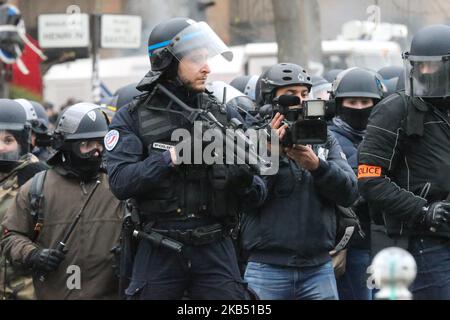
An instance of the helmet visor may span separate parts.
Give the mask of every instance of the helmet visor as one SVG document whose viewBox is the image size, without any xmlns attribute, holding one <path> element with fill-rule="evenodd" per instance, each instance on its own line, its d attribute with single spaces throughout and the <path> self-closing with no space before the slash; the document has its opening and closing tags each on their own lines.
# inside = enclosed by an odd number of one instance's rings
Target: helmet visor
<svg viewBox="0 0 450 320">
<path fill-rule="evenodd" d="M 168 45 L 168 49 L 175 58 L 182 63 L 188 63 L 198 71 L 208 63 L 215 57 L 222 57 L 228 61 L 232 61 L 233 55 L 229 48 L 225 44 L 209 26 L 206 22 L 197 22 L 184 29 L 172 39 L 171 43 Z"/>
<path fill-rule="evenodd" d="M 450 56 L 412 56 L 405 54 L 404 59 L 405 76 L 406 80 L 405 84 L 406 92 L 409 96 L 425 97 L 430 98 L 438 98 L 450 96 Z"/>
</svg>

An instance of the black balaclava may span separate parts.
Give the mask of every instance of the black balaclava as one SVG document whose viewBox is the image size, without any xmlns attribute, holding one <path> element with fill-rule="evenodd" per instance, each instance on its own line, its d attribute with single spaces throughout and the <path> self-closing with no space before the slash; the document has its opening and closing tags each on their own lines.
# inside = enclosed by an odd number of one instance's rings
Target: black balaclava
<svg viewBox="0 0 450 320">
<path fill-rule="evenodd" d="M 79 143 L 75 142 L 71 144 L 71 150 L 64 150 L 61 155 L 62 161 L 61 165 L 64 169 L 78 177 L 83 181 L 87 181 L 92 180 L 97 178 L 101 169 L 102 163 L 102 152 L 96 148 L 88 153 L 82 155 L 78 152 L 73 151 L 77 148 L 78 144 Z M 96 151 L 101 156 L 95 156 Z"/>
<path fill-rule="evenodd" d="M 374 107 L 370 107 L 362 109 L 358 109 L 348 108 L 341 105 L 339 117 L 344 121 L 356 130 L 361 131 L 365 130 L 367 126 L 370 115 L 373 108 Z"/>
</svg>

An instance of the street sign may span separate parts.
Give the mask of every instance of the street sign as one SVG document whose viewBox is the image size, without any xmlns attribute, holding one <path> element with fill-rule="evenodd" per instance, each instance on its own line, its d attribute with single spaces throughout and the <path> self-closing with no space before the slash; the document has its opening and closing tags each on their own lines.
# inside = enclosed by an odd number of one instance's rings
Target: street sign
<svg viewBox="0 0 450 320">
<path fill-rule="evenodd" d="M 120 15 L 111 15 L 105 14 L 101 16 L 101 48 L 115 48 L 132 49 L 139 48 L 141 44 L 141 35 L 142 21 L 140 16 Z"/>
<path fill-rule="evenodd" d="M 89 47 L 89 14 L 46 14 L 44 15 L 40 15 L 38 19 L 38 39 L 40 47 L 45 48 L 64 48 Z"/>
</svg>

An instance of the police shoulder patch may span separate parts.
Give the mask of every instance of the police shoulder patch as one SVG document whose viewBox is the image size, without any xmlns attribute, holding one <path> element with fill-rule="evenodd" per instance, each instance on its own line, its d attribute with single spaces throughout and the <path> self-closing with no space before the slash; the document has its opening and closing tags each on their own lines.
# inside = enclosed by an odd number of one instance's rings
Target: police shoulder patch
<svg viewBox="0 0 450 320">
<path fill-rule="evenodd" d="M 104 144 L 107 151 L 112 151 L 117 144 L 119 140 L 119 132 L 116 130 L 111 130 L 105 135 L 104 140 Z"/>
</svg>

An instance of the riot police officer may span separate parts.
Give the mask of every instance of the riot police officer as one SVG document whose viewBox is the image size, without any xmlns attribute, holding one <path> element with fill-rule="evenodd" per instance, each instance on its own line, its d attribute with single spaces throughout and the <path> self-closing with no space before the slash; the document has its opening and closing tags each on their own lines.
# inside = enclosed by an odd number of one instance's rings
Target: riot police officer
<svg viewBox="0 0 450 320">
<path fill-rule="evenodd" d="M 401 81 L 405 82 L 404 81 L 404 76 L 403 78 L 404 73 L 403 68 L 400 66 L 388 66 L 381 68 L 377 73 L 383 78 L 385 87 L 387 91 L 386 96 L 387 96 L 394 93 L 399 90 L 404 90 L 404 85 L 402 88 Z"/>
<path fill-rule="evenodd" d="M 23 99 L 18 99 L 14 100 L 21 104 L 27 113 L 27 120 L 31 127 L 31 152 L 42 161 L 46 161 L 50 157 L 50 153 L 48 149 L 50 145 L 49 122 L 49 118 L 43 106 L 39 103 L 35 101 Z"/>
<path fill-rule="evenodd" d="M 332 97 L 335 101 L 337 116 L 332 119 L 332 124 L 329 128 L 339 142 L 350 166 L 356 173 L 358 165 L 357 154 L 357 149 L 364 137 L 369 116 L 373 108 L 382 98 L 383 93 L 381 83 L 374 72 L 359 68 L 352 68 L 340 73 L 333 84 Z M 347 249 L 346 265 L 345 272 L 337 281 L 340 300 L 372 300 L 372 293 L 367 287 L 367 275 L 366 271 L 370 264 L 371 251 L 371 220 L 367 203 L 361 196 L 353 206 L 354 210 L 360 221 L 364 237 L 355 231 Z"/>
<path fill-rule="evenodd" d="M 230 83 L 231 86 L 248 96 L 251 100 L 256 101 L 257 93 L 259 90 L 259 88 L 257 88 L 259 76 L 257 75 L 248 75 L 244 76 L 239 76 L 232 80 Z"/>
<path fill-rule="evenodd" d="M 30 153 L 31 130 L 30 125 L 27 121 L 27 116 L 25 111 L 20 104 L 15 101 L 7 99 L 0 99 L 0 206 L 0 222 L 11 205 L 20 187 L 37 173 L 47 168 L 44 164 L 40 163 L 38 159 Z M 0 299 L 31 299 L 35 298 L 34 290 L 29 272 L 25 268 L 13 270 L 8 262 L 4 257 L 2 251 L 0 262 Z M 3 234 L 3 230 L 0 226 L 0 233 Z"/>
<path fill-rule="evenodd" d="M 180 127 L 192 132 L 192 123 L 182 114 L 187 112 L 180 106 L 180 102 L 195 110 L 207 110 L 223 123 L 228 121 L 220 104 L 204 89 L 210 69 L 207 60 L 211 57 L 222 57 L 231 60 L 231 52 L 207 24 L 184 18 L 174 18 L 157 25 L 150 34 L 148 46 L 152 69 L 137 87 L 144 94 L 116 114 L 105 139 L 107 154 L 107 167 L 112 191 L 120 199 L 132 198 L 132 210 L 138 213 L 135 221 L 138 234 L 142 235 L 134 261 L 131 282 L 126 291 L 127 297 L 145 299 L 181 299 L 185 292 L 193 299 L 246 299 L 248 295 L 240 276 L 232 242 L 229 236 L 238 207 L 243 205 L 243 198 L 247 204 L 257 205 L 263 201 L 265 194 L 265 187 L 261 179 L 242 166 L 233 165 L 179 164 L 176 149 L 171 147 L 174 143 L 171 138 L 173 132 Z M 158 235 L 160 241 L 150 241 L 152 235 Z"/>
<path fill-rule="evenodd" d="M 448 258 L 450 254 L 450 205 L 449 201 L 450 183 L 450 27 L 443 25 L 433 25 L 420 30 L 413 36 L 410 51 L 403 54 L 407 90 L 387 97 L 375 107 L 370 118 L 366 136 L 360 147 L 358 175 L 360 191 L 365 198 L 382 212 L 388 233 L 398 241 L 398 245 L 405 245 L 417 261 L 418 275 L 411 289 L 416 299 L 450 299 L 450 264 Z"/>
<path fill-rule="evenodd" d="M 119 243 L 122 215 L 121 204 L 110 191 L 106 175 L 101 169 L 103 148 L 103 138 L 108 128 L 107 118 L 97 105 L 86 103 L 79 103 L 65 109 L 58 119 L 52 139 L 52 145 L 56 151 L 48 161 L 52 168 L 38 174 L 20 188 L 13 203 L 5 216 L 2 225 L 5 231 L 2 236 L 1 247 L 9 261 L 14 265 L 32 270 L 35 290 L 37 299 L 117 299 L 118 283 L 113 267 L 114 259 L 111 249 Z"/>
</svg>

